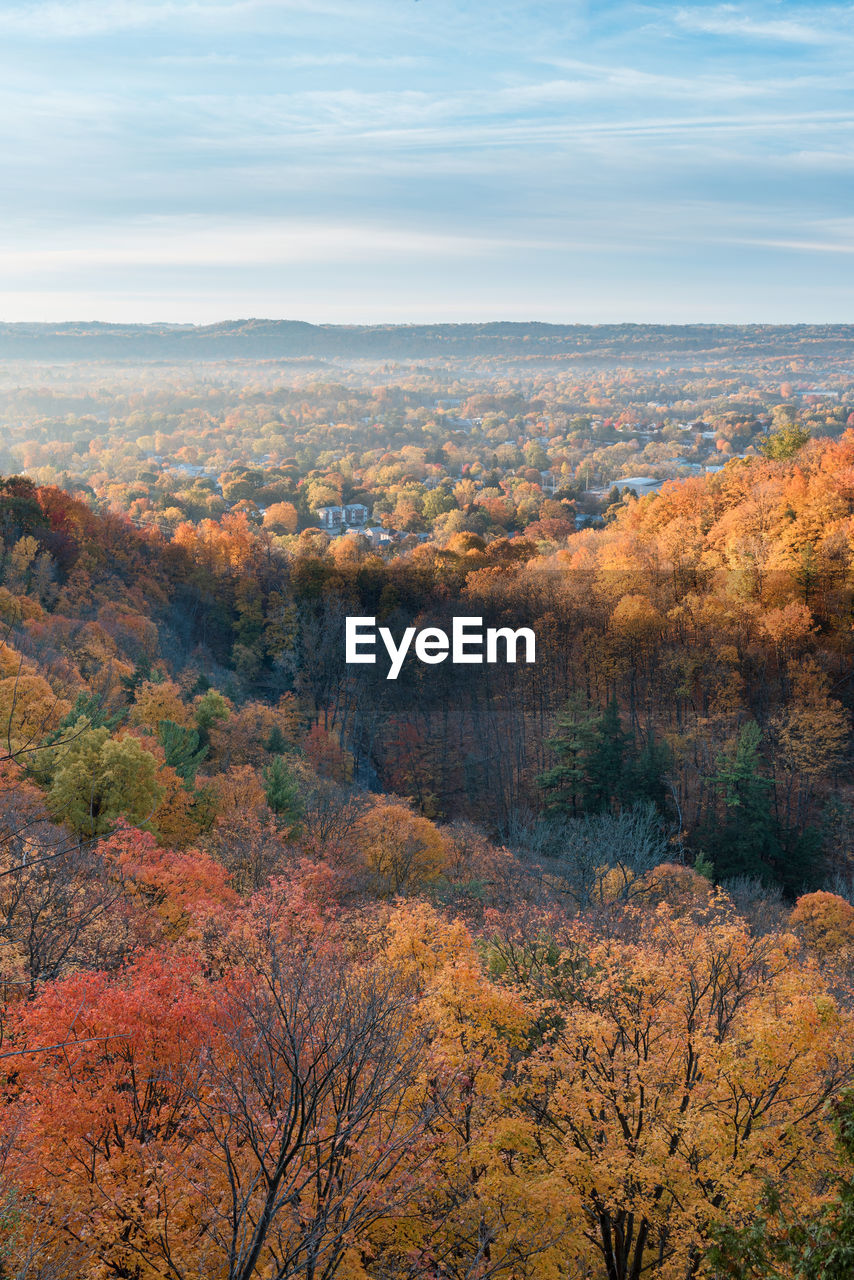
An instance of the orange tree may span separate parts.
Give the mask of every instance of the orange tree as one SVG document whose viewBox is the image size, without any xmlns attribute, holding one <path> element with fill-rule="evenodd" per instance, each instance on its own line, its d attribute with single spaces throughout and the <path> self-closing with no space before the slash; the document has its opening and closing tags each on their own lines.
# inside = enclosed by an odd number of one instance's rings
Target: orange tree
<svg viewBox="0 0 854 1280">
<path fill-rule="evenodd" d="M 15 1247 L 23 1258 L 48 1233 L 55 1274 L 90 1280 L 197 1280 L 201 1274 L 243 1280 L 260 1275 L 276 1280 L 300 1276 L 323 1280 L 343 1268 L 364 1277 L 355 1247 L 360 1235 L 410 1193 L 423 1159 L 418 1145 L 434 1104 L 414 1087 L 423 1056 L 424 1032 L 411 1023 L 412 991 L 391 969 L 347 964 L 322 948 L 282 949 L 264 928 L 234 938 L 239 964 L 217 979 L 206 975 L 198 961 L 165 951 L 147 953 L 118 975 L 78 974 L 47 987 L 15 1020 L 3 1066 L 15 1062 L 7 1086 L 7 1114 L 17 1135 L 6 1173 L 22 1205 Z"/>
</svg>

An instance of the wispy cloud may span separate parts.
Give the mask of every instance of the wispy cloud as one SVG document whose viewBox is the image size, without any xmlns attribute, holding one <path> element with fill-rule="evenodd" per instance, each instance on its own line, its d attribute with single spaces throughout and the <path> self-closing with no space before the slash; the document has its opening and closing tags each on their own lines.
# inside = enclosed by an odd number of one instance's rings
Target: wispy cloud
<svg viewBox="0 0 854 1280">
<path fill-rule="evenodd" d="M 839 220 L 850 206 L 854 121 L 851 99 L 852 5 L 801 0 L 601 0 L 263 0 L 0 0 L 0 140 L 5 194 L 0 209 L 0 270 L 15 312 L 26 292 L 55 300 L 63 290 L 87 302 L 103 297 L 193 320 L 192 297 L 205 310 L 276 314 L 379 315 L 469 314 L 566 315 L 571 299 L 577 318 L 678 314 L 686 290 L 735 315 L 738 297 L 806 310 L 813 296 L 850 310 L 852 228 Z"/>
<path fill-rule="evenodd" d="M 88 38 L 149 28 L 181 28 L 191 25 L 201 28 L 251 22 L 292 12 L 313 15 L 343 16 L 349 13 L 346 4 L 333 0 L 109 0 L 45 0 L 25 5 L 13 5 L 0 9 L 0 34 L 52 40 L 59 38 Z"/>
<path fill-rule="evenodd" d="M 845 39 L 845 24 L 851 22 L 854 11 L 851 7 L 833 8 L 819 5 L 811 11 L 805 11 L 802 16 L 774 17 L 746 10 L 740 6 L 725 4 L 712 8 L 683 8 L 676 11 L 675 23 L 688 32 L 726 37 L 734 37 L 755 41 L 766 41 L 804 45 L 825 45 Z"/>
<path fill-rule="evenodd" d="M 539 248 L 536 241 L 527 242 L 480 235 L 409 229 L 393 223 L 384 225 L 352 221 L 325 224 L 305 221 L 257 219 L 229 223 L 202 217 L 140 219 L 135 225 L 108 225 L 74 234 L 64 232 L 50 236 L 41 231 L 36 244 L 25 237 L 0 249 L 0 270 L 17 275 L 121 267 L 150 267 L 273 266 L 299 263 L 406 258 L 454 258 L 491 255 L 509 248 Z"/>
<path fill-rule="evenodd" d="M 725 242 L 769 250 L 784 250 L 788 252 L 815 254 L 836 254 L 849 255 L 854 254 L 854 241 L 842 243 L 835 242 L 782 239 L 769 238 L 730 240 Z"/>
<path fill-rule="evenodd" d="M 374 70 L 379 69 L 409 69 L 424 66 L 426 58 L 409 55 L 383 56 L 344 51 L 290 53 L 262 52 L 256 50 L 251 53 L 208 52 L 204 53 L 174 53 L 159 55 L 154 61 L 160 65 L 203 68 L 210 67 L 264 68 L 324 69 L 355 68 Z"/>
</svg>

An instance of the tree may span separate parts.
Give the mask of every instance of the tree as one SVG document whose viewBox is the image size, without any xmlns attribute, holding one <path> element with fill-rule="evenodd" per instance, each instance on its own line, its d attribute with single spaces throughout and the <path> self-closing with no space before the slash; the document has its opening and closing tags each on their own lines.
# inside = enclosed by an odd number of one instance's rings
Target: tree
<svg viewBox="0 0 854 1280">
<path fill-rule="evenodd" d="M 0 775 L 0 973 L 13 990 L 34 992 L 37 985 L 54 979 L 75 968 L 114 963 L 122 957 L 125 943 L 121 913 L 122 889 L 96 850 L 49 823 L 41 795 L 22 781 L 6 790 Z M 2 1041 L 2 1017 L 0 1013 L 0 1037 Z"/>
<path fill-rule="evenodd" d="M 583 793 L 583 807 L 589 812 L 602 812 L 610 807 L 612 800 L 622 800 L 626 756 L 631 737 L 623 730 L 617 700 L 613 696 L 596 722 L 594 740 L 586 758 L 586 775 Z"/>
<path fill-rule="evenodd" d="M 434 1105 L 417 1085 L 428 1032 L 412 1018 L 413 993 L 394 972 L 360 968 L 312 947 L 278 947 L 272 934 L 262 933 L 243 936 L 238 967 L 214 982 L 192 960 L 151 952 L 119 974 L 77 975 L 46 990 L 20 1014 L 16 1029 L 16 1102 L 24 1103 L 24 1140 L 13 1154 L 13 1174 L 27 1205 L 22 1244 L 45 1222 L 60 1237 L 85 1246 L 75 1274 L 79 1277 L 167 1276 L 187 1280 L 206 1274 L 241 1280 L 262 1274 L 273 1280 L 330 1280 L 373 1223 L 389 1217 L 418 1187 L 423 1135 Z"/>
<path fill-rule="evenodd" d="M 650 889 L 647 874 L 668 860 L 672 853 L 659 815 L 651 801 L 618 811 L 589 814 L 554 822 L 543 831 L 543 847 L 538 860 L 542 870 L 550 879 L 559 893 L 566 896 L 584 910 L 595 904 L 646 896 Z"/>
<path fill-rule="evenodd" d="M 575 816 L 583 809 L 588 779 L 587 762 L 596 745 L 597 719 L 584 700 L 576 696 L 571 699 L 566 709 L 558 718 L 554 735 L 547 742 L 558 758 L 558 763 L 539 777 L 539 784 L 547 793 L 547 807 L 550 812 L 567 813 Z"/>
<path fill-rule="evenodd" d="M 160 1256 L 158 1237 L 166 1225 L 189 1262 L 199 1232 L 186 1149 L 194 1134 L 192 1089 L 215 1016 L 212 986 L 202 978 L 198 963 L 172 955 L 148 955 L 119 973 L 77 973 L 43 989 L 34 1001 L 19 1009 L 13 1035 L 15 1078 L 14 1110 L 22 1117 L 19 1139 L 11 1154 L 10 1171 L 25 1208 L 19 1231 L 23 1256 L 31 1239 L 46 1229 L 57 1243 L 81 1246 L 73 1274 L 81 1280 L 149 1274 Z"/>
<path fill-rule="evenodd" d="M 16 652 L 0 637 L 0 760 L 31 759 L 48 742 L 71 736 L 73 730 L 63 733 L 69 711 L 69 703 L 57 696 L 49 684 L 22 655 Z"/>
<path fill-rule="evenodd" d="M 252 979 L 235 985 L 218 1020 L 224 1051 L 210 1060 L 206 1082 L 194 1099 L 201 1115 L 202 1218 L 229 1280 L 249 1280 L 261 1270 L 273 1280 L 300 1276 L 331 1280 L 350 1246 L 376 1221 L 389 1217 L 419 1179 L 419 1144 L 433 1106 L 430 1101 L 410 1092 L 422 1060 L 426 1032 L 412 1023 L 412 994 L 392 975 L 350 972 L 339 960 L 281 954 L 273 947 L 260 964 L 254 962 Z"/>
<path fill-rule="evenodd" d="M 271 755 L 281 755 L 286 749 L 287 743 L 281 728 L 278 724 L 274 724 L 266 739 L 264 739 L 263 744 L 264 750 Z"/>
<path fill-rule="evenodd" d="M 264 789 L 256 772 L 249 766 L 234 767 L 226 774 L 218 774 L 211 780 L 210 787 L 215 799 L 217 814 L 213 827 L 205 836 L 205 846 L 228 869 L 235 887 L 240 893 L 252 893 L 262 888 L 272 875 L 280 875 L 292 861 L 294 851 L 286 844 L 287 830 L 280 830 L 266 802 Z"/>
<path fill-rule="evenodd" d="M 778 747 L 784 766 L 813 783 L 834 769 L 846 747 L 850 731 L 850 716 L 840 702 L 828 695 L 829 680 L 814 662 L 799 663 L 792 673 L 792 689 L 787 703 L 775 717 L 773 726 Z"/>
<path fill-rule="evenodd" d="M 437 878 L 447 862 L 448 852 L 446 841 L 434 824 L 427 819 L 416 814 L 403 804 L 378 800 L 359 820 L 356 830 L 356 837 L 366 862 L 375 877 L 378 890 L 384 895 L 391 896 L 412 891 Z"/>
<path fill-rule="evenodd" d="M 517 987 L 536 1015 L 540 1035 L 529 1058 L 520 1065 L 521 1099 L 530 1124 L 530 1147 L 521 1132 L 516 1149 L 536 1153 L 531 1164 L 554 1177 L 554 1213 L 567 1232 L 558 1247 L 565 1274 L 605 1274 L 613 1280 L 636 1280 L 647 1274 L 667 1280 L 698 1274 L 711 1233 L 720 1223 L 750 1221 L 769 1179 L 805 1205 L 820 1203 L 820 1184 L 837 1163 L 822 1108 L 851 1079 L 854 1025 L 807 967 L 798 965 L 787 939 L 753 939 L 744 925 L 721 916 L 699 931 L 691 918 L 676 919 L 661 905 L 654 914 L 628 914 L 616 935 L 604 939 L 582 925 L 572 930 L 551 961 L 518 972 Z"/>
<path fill-rule="evenodd" d="M 158 722 L 158 738 L 164 749 L 166 764 L 174 769 L 189 790 L 193 787 L 198 768 L 208 753 L 208 747 L 200 744 L 200 735 L 198 730 L 184 727 L 171 720 L 165 719 Z"/>
<path fill-rule="evenodd" d="M 142 655 L 136 662 L 132 671 L 129 675 L 122 677 L 120 683 L 130 700 L 133 701 L 141 687 L 152 681 L 152 667 L 150 658 L 146 655 Z"/>
<path fill-rule="evenodd" d="M 556 731 L 548 744 L 558 757 L 558 763 L 539 777 L 539 784 L 549 795 L 547 807 L 551 812 L 566 813 L 576 816 L 581 812 L 597 813 L 639 798 L 661 799 L 663 791 L 659 772 L 666 759 L 666 754 L 649 739 L 642 761 L 635 758 L 631 736 L 623 728 L 617 700 L 612 696 L 601 715 L 594 715 L 582 698 L 575 697 L 558 719 Z"/>
<path fill-rule="evenodd" d="M 94 694 L 79 693 L 70 710 L 60 723 L 59 730 L 73 728 L 81 718 L 85 718 L 92 728 L 106 727 L 111 733 L 115 731 L 125 718 L 126 714 L 125 708 L 111 713 L 107 709 L 102 698 Z"/>
<path fill-rule="evenodd" d="M 624 789 L 626 797 L 634 803 L 648 801 L 653 802 L 660 813 L 664 813 L 667 806 L 666 774 L 672 763 L 672 752 L 667 743 L 656 738 L 655 730 L 651 728 L 641 749 L 634 758 L 629 760 L 625 772 Z"/>
<path fill-rule="evenodd" d="M 194 704 L 194 715 L 196 727 L 199 733 L 200 745 L 209 746 L 212 731 L 219 722 L 228 720 L 230 713 L 230 704 L 217 689 L 208 689 L 197 697 Z"/>
<path fill-rule="evenodd" d="M 260 765 L 267 754 L 280 754 L 295 741 L 297 716 L 292 695 L 285 695 L 275 707 L 255 701 L 245 704 L 210 729 L 211 760 L 221 768 L 243 764 Z M 278 751 L 270 751 L 268 744 L 274 733 L 284 741 Z"/>
<path fill-rule="evenodd" d="M 803 937 L 807 947 L 819 956 L 826 959 L 846 959 L 854 956 L 854 906 L 839 895 L 825 891 L 818 891 L 799 896 L 789 920 L 790 925 Z"/>
<path fill-rule="evenodd" d="M 59 750 L 47 797 L 47 807 L 55 820 L 68 823 L 79 835 L 90 836 L 103 834 L 121 817 L 138 825 L 151 819 L 162 792 L 157 780 L 158 762 L 134 737 L 113 739 L 105 728 L 83 730 Z"/>
<path fill-rule="evenodd" d="M 192 722 L 192 714 L 190 709 L 183 700 L 180 689 L 173 681 L 163 680 L 159 682 L 147 681 L 137 688 L 129 716 L 131 724 L 145 727 L 155 734 L 160 721 L 169 720 L 182 726 L 189 726 Z"/>
<path fill-rule="evenodd" d="M 773 877 L 782 855 L 776 824 L 770 801 L 771 780 L 759 773 L 761 732 L 757 724 L 751 721 L 743 727 L 734 745 L 718 757 L 717 772 L 711 780 L 722 798 L 724 809 L 723 822 L 713 831 L 707 831 L 703 840 L 713 861 L 718 879 L 744 875 L 767 879 Z"/>
<path fill-rule="evenodd" d="M 737 1227 L 724 1223 L 717 1229 L 709 1257 L 717 1275 L 735 1280 L 781 1280 L 784 1276 L 796 1280 L 848 1280 L 854 1271 L 854 1095 L 848 1090 L 836 1102 L 833 1109 L 839 1156 L 843 1170 L 833 1178 L 834 1197 L 818 1212 L 810 1216 L 798 1212 L 797 1204 L 783 1200 L 778 1186 L 771 1181 L 766 1188 L 758 1216 L 746 1227 Z"/>
<path fill-rule="evenodd" d="M 99 842 L 97 852 L 102 864 L 112 872 L 114 892 L 117 880 L 121 887 L 121 912 L 129 932 L 128 951 L 133 952 L 193 933 L 197 936 L 209 924 L 211 917 L 237 912 L 238 898 L 225 867 L 208 854 L 197 850 L 178 851 L 159 847 L 151 833 L 121 826 L 112 836 Z"/>
<path fill-rule="evenodd" d="M 528 1152 L 519 1151 L 527 1136 L 519 1107 L 514 1065 L 526 1055 L 532 1032 L 532 1015 L 509 984 L 489 981 L 471 936 L 459 920 L 449 922 L 420 902 L 397 907 L 386 924 L 383 953 L 403 966 L 423 998 L 412 1014 L 429 1028 L 430 1044 L 423 1067 L 434 1110 L 429 1122 L 429 1160 L 401 1215 L 372 1234 L 369 1274 L 379 1280 L 418 1280 L 429 1275 L 454 1280 L 549 1276 L 557 1273 L 549 1256 L 557 1234 L 552 1213 L 555 1188 L 533 1169 Z M 544 1257 L 542 1271 L 534 1260 Z"/>
<path fill-rule="evenodd" d="M 761 452 L 768 458 L 781 461 L 789 459 L 796 455 L 811 437 L 810 430 L 795 422 L 780 424 L 766 439 L 760 446 Z"/>
<path fill-rule="evenodd" d="M 263 519 L 263 526 L 277 533 L 292 534 L 296 533 L 298 525 L 298 513 L 293 503 L 285 501 L 273 504 L 266 508 Z"/>
<path fill-rule="evenodd" d="M 281 825 L 293 831 L 298 827 L 304 808 L 300 793 L 299 783 L 283 756 L 277 756 L 263 771 L 265 797 L 268 806 L 275 815 Z"/>
</svg>

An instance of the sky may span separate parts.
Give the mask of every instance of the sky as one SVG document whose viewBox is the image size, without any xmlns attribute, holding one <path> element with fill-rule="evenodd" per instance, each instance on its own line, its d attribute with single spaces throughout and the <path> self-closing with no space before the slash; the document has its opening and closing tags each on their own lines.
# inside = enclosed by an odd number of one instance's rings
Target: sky
<svg viewBox="0 0 854 1280">
<path fill-rule="evenodd" d="M 0 320 L 210 323 L 230 318 L 264 317 L 340 323 L 536 320 L 559 322 L 854 322 L 854 3 L 619 3 L 573 0 L 62 0 L 0 0 Z"/>
</svg>

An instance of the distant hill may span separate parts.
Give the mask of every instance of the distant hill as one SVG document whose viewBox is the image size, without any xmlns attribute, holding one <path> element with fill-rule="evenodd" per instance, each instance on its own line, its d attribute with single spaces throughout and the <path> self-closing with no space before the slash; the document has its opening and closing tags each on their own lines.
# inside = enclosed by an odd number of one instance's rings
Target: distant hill
<svg viewBox="0 0 854 1280">
<path fill-rule="evenodd" d="M 204 326 L 157 324 L 132 325 L 79 322 L 55 324 L 0 324 L 0 360 L 84 361 L 89 360 L 151 360 L 164 361 L 319 358 L 358 359 L 559 356 L 606 361 L 686 358 L 691 362 L 742 357 L 778 358 L 797 355 L 827 360 L 850 359 L 854 350 L 854 325 L 560 325 L 535 323 L 434 324 L 357 326 L 315 325 L 298 321 L 249 319 Z"/>
</svg>

